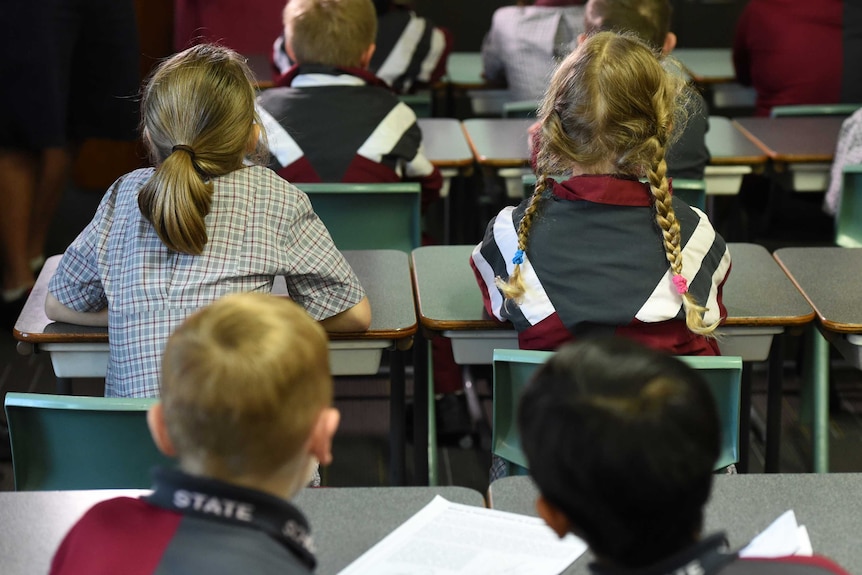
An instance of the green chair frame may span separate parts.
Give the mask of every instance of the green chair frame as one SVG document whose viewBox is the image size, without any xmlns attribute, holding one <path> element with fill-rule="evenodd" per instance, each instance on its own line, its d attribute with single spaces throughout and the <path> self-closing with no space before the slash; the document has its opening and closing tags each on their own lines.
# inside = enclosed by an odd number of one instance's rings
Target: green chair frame
<svg viewBox="0 0 862 575">
<path fill-rule="evenodd" d="M 394 249 L 408 252 L 420 246 L 421 230 L 421 185 L 416 182 L 398 182 L 394 183 L 300 183 L 295 185 L 308 195 L 314 209 L 328 229 L 337 247 L 341 250 L 384 249 Z"/>
<path fill-rule="evenodd" d="M 9 428 L 16 491 L 122 488 L 149 488 L 151 484 L 151 471 L 154 466 L 171 464 L 171 460 L 158 451 L 150 435 L 146 421 L 146 412 L 157 399 L 88 397 L 8 392 L 5 399 L 5 410 Z"/>
<path fill-rule="evenodd" d="M 842 189 L 836 219 L 836 225 L 835 244 L 844 247 L 862 247 L 862 164 L 851 164 L 843 166 L 842 177 Z"/>
<path fill-rule="evenodd" d="M 706 184 L 705 180 L 693 179 L 673 178 L 672 185 L 673 195 L 683 200 L 690 206 L 695 207 L 703 211 L 707 210 L 706 201 Z"/>
<path fill-rule="evenodd" d="M 492 453 L 507 462 L 508 475 L 525 475 L 528 467 L 526 456 L 522 451 L 516 420 L 517 408 L 521 393 L 538 367 L 552 356 L 554 352 L 540 351 L 495 349 L 493 357 L 493 410 Z M 722 437 L 721 453 L 716 463 L 716 470 L 723 469 L 739 460 L 739 435 L 742 362 L 741 357 L 729 356 L 678 356 L 678 358 L 699 371 L 703 375 L 715 398 L 720 418 Z"/>
<path fill-rule="evenodd" d="M 433 116 L 433 100 L 431 91 L 420 91 L 415 93 L 399 95 L 399 100 L 409 106 L 414 112 L 417 118 L 428 118 Z"/>
<path fill-rule="evenodd" d="M 805 105 L 797 105 L 777 106 L 773 107 L 770 113 L 770 117 L 801 116 L 849 116 L 862 106 L 862 103 L 841 103 L 839 104 Z"/>
<path fill-rule="evenodd" d="M 539 103 L 533 100 L 526 100 L 524 101 L 512 101 L 503 103 L 502 116 L 505 118 L 537 118 L 537 110 Z"/>
</svg>

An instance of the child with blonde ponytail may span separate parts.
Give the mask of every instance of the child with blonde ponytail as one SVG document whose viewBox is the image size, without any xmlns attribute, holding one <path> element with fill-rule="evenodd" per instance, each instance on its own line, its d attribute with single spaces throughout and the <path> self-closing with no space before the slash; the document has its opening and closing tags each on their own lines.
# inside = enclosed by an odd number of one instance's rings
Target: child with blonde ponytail
<svg viewBox="0 0 862 575">
<path fill-rule="evenodd" d="M 109 326 L 110 354 L 106 382 L 106 396 L 158 396 L 161 352 L 172 330 L 194 311 L 233 292 L 270 292 L 276 275 L 284 275 L 290 296 L 329 331 L 364 331 L 370 323 L 370 307 L 361 286 L 303 193 L 262 165 L 259 122 L 255 109 L 255 89 L 250 71 L 241 56 L 222 46 L 202 44 L 170 57 L 158 67 L 142 92 L 142 134 L 155 167 L 137 170 L 118 179 L 104 197 L 92 221 L 66 251 L 49 286 L 45 310 L 49 318 L 70 323 Z"/>
<path fill-rule="evenodd" d="M 705 214 L 673 197 L 665 157 L 674 125 L 685 121 L 683 109 L 688 93 L 683 80 L 664 68 L 658 54 L 634 36 L 603 32 L 588 38 L 557 68 L 539 111 L 539 128 L 535 138 L 537 183 L 533 195 L 519 206 L 506 208 L 489 224 L 483 242 L 474 249 L 471 262 L 483 293 L 487 311 L 498 319 L 514 322 L 522 349 L 553 349 L 573 338 L 619 335 L 680 355 L 715 355 L 720 352 L 712 334 L 725 313 L 721 290 L 730 269 L 730 257 L 723 240 L 713 229 Z M 567 174 L 565 181 L 557 181 L 548 174 Z"/>
</svg>

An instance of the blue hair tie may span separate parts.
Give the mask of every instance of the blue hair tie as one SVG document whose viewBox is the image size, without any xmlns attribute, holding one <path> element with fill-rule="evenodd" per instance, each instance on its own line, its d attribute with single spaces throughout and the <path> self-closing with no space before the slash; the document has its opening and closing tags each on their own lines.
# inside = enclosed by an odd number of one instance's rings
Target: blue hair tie
<svg viewBox="0 0 862 575">
<path fill-rule="evenodd" d="M 520 249 L 516 250 L 515 254 L 512 260 L 512 263 L 518 265 L 523 264 L 524 260 L 524 250 Z"/>
</svg>

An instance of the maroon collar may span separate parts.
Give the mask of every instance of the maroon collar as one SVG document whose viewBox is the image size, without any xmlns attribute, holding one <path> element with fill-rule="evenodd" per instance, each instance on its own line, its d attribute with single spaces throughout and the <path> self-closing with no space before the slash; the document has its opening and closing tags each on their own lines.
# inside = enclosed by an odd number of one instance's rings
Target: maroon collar
<svg viewBox="0 0 862 575">
<path fill-rule="evenodd" d="M 333 67 L 321 65 L 307 64 L 306 65 L 294 64 L 283 74 L 277 77 L 274 83 L 276 87 L 286 87 L 290 86 L 295 78 L 302 74 L 327 74 L 336 75 L 347 74 L 355 76 L 363 80 L 368 85 L 382 87 L 392 92 L 392 89 L 386 82 L 367 70 L 359 68 L 349 67 Z"/>
<path fill-rule="evenodd" d="M 653 197 L 649 190 L 649 185 L 631 177 L 612 175 L 583 175 L 574 177 L 562 182 L 553 182 L 553 194 L 560 199 L 575 201 L 587 201 L 600 204 L 623 206 L 647 207 L 653 205 Z"/>
</svg>

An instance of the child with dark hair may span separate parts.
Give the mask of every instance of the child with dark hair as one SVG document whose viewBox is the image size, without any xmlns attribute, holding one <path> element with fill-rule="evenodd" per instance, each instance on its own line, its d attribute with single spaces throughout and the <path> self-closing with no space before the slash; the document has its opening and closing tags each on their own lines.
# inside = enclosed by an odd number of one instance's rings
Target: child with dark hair
<svg viewBox="0 0 862 575">
<path fill-rule="evenodd" d="M 747 560 L 728 550 L 723 534 L 702 536 L 704 510 L 711 490 L 714 468 L 720 449 L 720 424 L 712 394 L 698 372 L 672 357 L 621 338 L 578 342 L 562 347 L 535 375 L 521 397 L 518 418 L 522 446 L 540 494 L 536 504 L 537 512 L 561 537 L 571 532 L 585 540 L 598 560 L 589 569 L 595 574 L 655 575 L 689 573 L 711 575 L 791 573 L 848 575 L 839 566 L 822 557 L 793 557 Z"/>
</svg>

